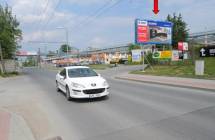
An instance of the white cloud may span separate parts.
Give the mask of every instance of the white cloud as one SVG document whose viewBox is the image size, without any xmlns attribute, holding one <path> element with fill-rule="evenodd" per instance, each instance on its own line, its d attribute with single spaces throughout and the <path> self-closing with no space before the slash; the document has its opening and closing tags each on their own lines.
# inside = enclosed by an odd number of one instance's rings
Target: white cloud
<svg viewBox="0 0 215 140">
<path fill-rule="evenodd" d="M 192 32 L 201 31 L 206 27 L 212 27 L 215 23 L 215 14 L 212 12 L 214 8 L 215 2 L 214 0 L 209 0 L 205 1 L 199 0 L 160 0 L 160 13 L 156 17 L 152 12 L 153 4 L 153 0 L 146 1 L 140 0 L 131 0 L 123 1 L 120 6 L 113 8 L 103 15 L 92 20 L 88 23 L 82 26 L 76 26 L 91 13 L 96 10 L 95 8 L 100 7 L 109 0 L 62 0 L 60 5 L 56 10 L 55 8 L 59 1 L 60 0 L 50 0 L 46 10 L 45 9 L 48 0 L 7 0 L 9 4 L 11 4 L 13 8 L 13 12 L 17 17 L 20 22 L 23 33 L 24 42 L 37 40 L 38 41 L 65 41 L 65 30 L 56 30 L 56 27 L 62 27 L 73 28 L 69 34 L 71 42 L 76 46 L 86 47 L 90 46 L 99 47 L 107 46 L 110 44 L 116 44 L 124 42 L 127 43 L 133 41 L 134 35 L 134 19 L 138 17 L 142 18 L 158 20 L 159 17 L 163 21 L 168 13 L 181 12 L 186 22 L 187 21 Z M 46 28 L 43 28 L 48 19 L 50 19 L 50 21 Z M 117 0 L 113 0 L 114 3 Z M 86 12 L 89 11 L 89 14 Z"/>
<path fill-rule="evenodd" d="M 103 3 L 109 0 L 65 0 L 65 2 L 72 4 L 85 5 L 90 5 Z M 114 1 L 116 0 L 111 0 Z"/>
<path fill-rule="evenodd" d="M 100 37 L 95 37 L 90 41 L 89 42 L 90 46 L 95 48 L 99 48 L 107 44 L 107 41 L 104 39 Z"/>
<path fill-rule="evenodd" d="M 48 30 L 46 31 L 41 31 L 33 32 L 25 33 L 23 37 L 23 39 L 24 37 L 23 42 L 39 41 L 40 42 L 45 41 L 43 42 L 47 41 L 50 42 L 48 41 L 52 42 L 53 41 L 60 42 L 64 42 L 65 40 L 65 33 L 60 32 L 57 30 Z"/>
</svg>

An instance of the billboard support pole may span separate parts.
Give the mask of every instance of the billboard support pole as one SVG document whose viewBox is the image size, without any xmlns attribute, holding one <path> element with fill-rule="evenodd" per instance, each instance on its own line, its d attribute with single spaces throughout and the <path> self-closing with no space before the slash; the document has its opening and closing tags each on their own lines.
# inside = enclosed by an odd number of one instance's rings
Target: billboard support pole
<svg viewBox="0 0 215 140">
<path fill-rule="evenodd" d="M 144 60 L 146 60 L 149 66 L 152 70 L 154 73 L 154 70 L 148 59 L 145 54 L 145 49 L 143 45 L 141 45 L 143 53 L 143 61 L 142 66 L 143 64 L 143 68 L 142 72 L 145 72 L 145 69 L 146 65 Z"/>
<path fill-rule="evenodd" d="M 154 73 L 154 70 L 152 66 L 147 57 L 145 57 L 145 58 L 148 63 L 148 64 Z M 156 46 L 156 45 L 155 44 L 155 46 Z"/>
<path fill-rule="evenodd" d="M 145 72 L 145 63 L 144 58 L 145 60 L 145 53 L 144 55 L 145 51 L 144 47 L 145 46 L 141 45 L 142 51 L 142 56 L 143 62 L 142 63 L 143 67 L 142 72 Z"/>
</svg>

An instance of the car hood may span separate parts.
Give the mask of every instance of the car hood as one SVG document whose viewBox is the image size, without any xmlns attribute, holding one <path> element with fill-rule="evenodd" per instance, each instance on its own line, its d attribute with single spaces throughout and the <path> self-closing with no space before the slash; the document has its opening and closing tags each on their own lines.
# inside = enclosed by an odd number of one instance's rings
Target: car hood
<svg viewBox="0 0 215 140">
<path fill-rule="evenodd" d="M 88 77 L 74 78 L 70 78 L 70 80 L 71 82 L 83 85 L 87 88 L 98 88 L 103 87 L 103 82 L 104 84 L 105 80 L 104 78 L 99 76 L 94 76 L 96 77 Z M 92 86 L 92 84 L 97 84 L 94 86 Z"/>
</svg>

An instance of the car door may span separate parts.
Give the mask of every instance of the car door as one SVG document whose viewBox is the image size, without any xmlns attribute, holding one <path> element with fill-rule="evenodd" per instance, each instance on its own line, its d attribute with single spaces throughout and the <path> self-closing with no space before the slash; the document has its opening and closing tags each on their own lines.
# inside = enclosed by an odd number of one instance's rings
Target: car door
<svg viewBox="0 0 215 140">
<path fill-rule="evenodd" d="M 66 74 L 66 69 L 63 69 L 59 74 L 59 85 L 62 91 L 63 90 L 65 93 L 66 89 L 66 77 L 67 79 Z"/>
</svg>

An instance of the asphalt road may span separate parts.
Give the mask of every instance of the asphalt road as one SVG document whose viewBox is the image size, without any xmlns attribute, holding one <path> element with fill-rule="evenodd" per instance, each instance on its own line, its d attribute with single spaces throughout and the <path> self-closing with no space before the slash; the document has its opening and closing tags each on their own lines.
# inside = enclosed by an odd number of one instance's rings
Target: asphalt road
<svg viewBox="0 0 215 140">
<path fill-rule="evenodd" d="M 119 80 L 113 79 L 114 75 L 136 68 L 121 67 L 98 72 L 108 80 L 111 87 L 109 98 L 96 100 L 75 100 L 68 102 L 63 94 L 56 91 L 55 86 L 55 71 L 51 71 L 34 69 L 27 69 L 25 74 L 30 78 L 32 83 L 37 85 L 44 92 L 51 102 L 56 104 L 55 108 L 61 113 L 62 122 L 67 119 L 67 126 L 61 136 L 66 140 L 144 140 L 215 140 L 215 93 L 207 91 L 183 88 L 158 85 Z"/>
</svg>

